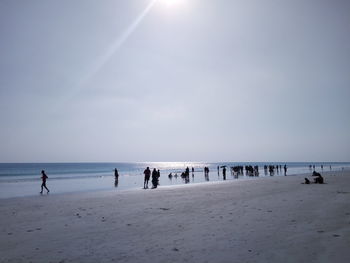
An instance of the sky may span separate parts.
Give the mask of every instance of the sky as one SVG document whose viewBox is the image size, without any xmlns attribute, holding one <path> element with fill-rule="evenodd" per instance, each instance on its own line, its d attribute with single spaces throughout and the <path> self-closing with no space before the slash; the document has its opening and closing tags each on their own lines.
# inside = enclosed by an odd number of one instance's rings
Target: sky
<svg viewBox="0 0 350 263">
<path fill-rule="evenodd" d="M 92 0 L 0 0 L 0 162 L 119 162 L 166 161 L 350 161 L 350 1 L 344 0 Z"/>
</svg>

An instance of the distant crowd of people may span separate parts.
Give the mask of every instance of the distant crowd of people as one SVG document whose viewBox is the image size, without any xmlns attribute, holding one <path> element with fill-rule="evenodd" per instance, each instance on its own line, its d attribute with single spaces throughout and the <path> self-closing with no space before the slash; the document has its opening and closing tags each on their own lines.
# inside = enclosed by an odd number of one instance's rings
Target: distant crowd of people
<svg viewBox="0 0 350 263">
<path fill-rule="evenodd" d="M 143 188 L 148 190 L 150 178 L 152 185 L 152 189 L 159 187 L 160 170 L 155 168 L 151 171 L 148 166 L 143 172 L 144 176 L 144 183 Z M 259 176 L 259 167 L 257 166 L 245 165 L 247 166 L 234 166 L 230 167 L 231 175 L 237 178 L 239 175 L 243 175 L 245 170 L 246 176 Z M 277 174 L 282 173 L 283 168 L 284 175 L 287 175 L 288 168 L 286 164 L 282 167 L 282 165 L 264 165 L 264 171 L 265 175 L 270 174 L 268 175 L 273 176 L 276 172 Z M 321 174 L 315 171 L 316 167 L 310 164 L 308 169 L 313 170 L 312 176 L 316 178 L 314 178 L 314 183 L 320 184 L 324 184 L 324 179 Z M 48 194 L 50 192 L 46 185 L 48 177 L 43 169 L 41 172 L 41 179 L 42 181 L 40 194 L 42 194 L 45 187 Z M 186 167 L 185 171 L 181 172 L 181 177 L 185 183 L 190 183 L 190 168 Z M 221 166 L 217 166 L 218 177 L 220 174 L 220 168 L 222 168 L 222 172 L 223 180 L 226 180 L 226 165 Z M 119 182 L 119 173 L 116 167 L 114 170 L 115 183 L 115 187 L 117 187 Z M 204 172 L 205 180 L 209 182 L 209 167 L 204 167 Z M 173 177 L 177 178 L 178 176 L 176 172 L 174 175 L 171 173 L 167 176 L 171 181 Z M 305 184 L 309 184 L 312 182 L 307 178 L 305 178 Z M 192 174 L 192 178 L 194 178 L 194 167 L 191 168 Z M 323 165 L 320 165 L 322 172 L 323 170 Z M 332 169 L 331 164 L 329 167 L 330 171 Z"/>
</svg>

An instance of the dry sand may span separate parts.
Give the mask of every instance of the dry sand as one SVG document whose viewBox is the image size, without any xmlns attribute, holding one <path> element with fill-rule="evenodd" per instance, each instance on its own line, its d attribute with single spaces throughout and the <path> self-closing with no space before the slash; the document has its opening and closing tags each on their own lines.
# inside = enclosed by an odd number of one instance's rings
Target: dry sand
<svg viewBox="0 0 350 263">
<path fill-rule="evenodd" d="M 0 200 L 0 262 L 151 262 L 327 262 L 349 262 L 350 254 L 350 172 L 341 172 L 325 176 L 326 185 L 302 185 L 303 176 L 296 176 L 261 178 L 254 180 L 242 180 L 172 187 L 161 187 L 156 190 L 132 190 L 120 192 L 97 192 L 63 195 L 54 195 L 7 199 Z"/>
</svg>

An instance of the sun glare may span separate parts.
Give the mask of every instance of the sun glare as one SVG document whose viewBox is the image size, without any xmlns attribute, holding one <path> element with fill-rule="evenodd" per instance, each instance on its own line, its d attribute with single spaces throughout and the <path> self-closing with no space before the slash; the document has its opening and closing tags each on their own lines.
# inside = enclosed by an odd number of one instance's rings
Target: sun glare
<svg viewBox="0 0 350 263">
<path fill-rule="evenodd" d="M 184 4 L 187 0 L 162 0 L 162 1 L 164 4 L 165 5 L 170 8 L 172 8 L 180 6 Z"/>
</svg>

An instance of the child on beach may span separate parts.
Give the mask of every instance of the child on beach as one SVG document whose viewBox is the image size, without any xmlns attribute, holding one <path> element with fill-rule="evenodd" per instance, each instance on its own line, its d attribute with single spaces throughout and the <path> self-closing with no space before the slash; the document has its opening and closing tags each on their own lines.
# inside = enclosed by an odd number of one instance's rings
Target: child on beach
<svg viewBox="0 0 350 263">
<path fill-rule="evenodd" d="M 49 190 L 46 185 L 46 181 L 48 177 L 43 169 L 41 172 L 42 175 L 41 180 L 42 178 L 41 190 L 40 194 L 44 193 L 43 192 L 43 188 L 44 188 L 48 191 L 46 192 L 49 193 Z"/>
</svg>

